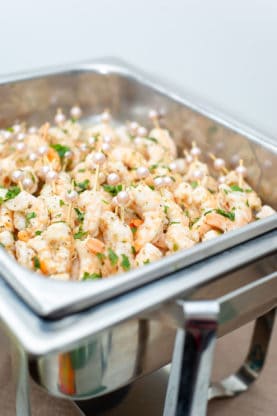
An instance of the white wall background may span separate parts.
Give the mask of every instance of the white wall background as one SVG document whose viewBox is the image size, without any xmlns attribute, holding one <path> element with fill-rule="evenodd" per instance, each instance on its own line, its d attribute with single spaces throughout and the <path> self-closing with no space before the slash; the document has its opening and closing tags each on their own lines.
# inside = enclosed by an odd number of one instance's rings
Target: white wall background
<svg viewBox="0 0 277 416">
<path fill-rule="evenodd" d="M 199 96 L 214 106 L 264 132 L 277 137 L 277 52 L 277 0 L 270 0 L 128 0 L 0 0 L 0 75 L 28 69 L 82 60 L 92 57 L 105 56 L 118 56 L 146 70 L 159 75 L 181 85 L 183 89 Z"/>
</svg>

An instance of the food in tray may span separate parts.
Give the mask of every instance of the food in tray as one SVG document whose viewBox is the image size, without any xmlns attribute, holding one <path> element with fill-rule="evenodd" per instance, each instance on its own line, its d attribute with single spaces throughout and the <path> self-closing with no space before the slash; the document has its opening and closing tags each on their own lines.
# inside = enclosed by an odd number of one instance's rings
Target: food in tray
<svg viewBox="0 0 277 416">
<path fill-rule="evenodd" d="M 148 113 L 154 127 L 149 130 L 135 122 L 130 122 L 118 127 L 113 124 L 110 113 L 106 110 L 100 117 L 99 123 L 88 127 L 80 125 L 81 109 L 76 106 L 71 109 L 68 120 L 60 109 L 55 116 L 55 125 L 46 123 L 39 128 L 18 124 L 0 132 L 1 154 L 0 169 L 1 177 L 0 200 L 0 243 L 21 265 L 51 278 L 63 280 L 95 280 L 150 263 L 177 251 L 188 249 L 200 242 L 209 240 L 253 221 L 270 215 L 276 212 L 270 207 L 262 204 L 259 197 L 246 181 L 247 172 L 242 160 L 235 170 L 228 171 L 222 158 L 209 154 L 212 164 L 211 168 L 201 160 L 201 149 L 193 142 L 191 149 L 183 149 L 183 156 L 178 158 L 176 146 L 169 132 L 161 126 L 158 112 L 152 110 Z"/>
</svg>

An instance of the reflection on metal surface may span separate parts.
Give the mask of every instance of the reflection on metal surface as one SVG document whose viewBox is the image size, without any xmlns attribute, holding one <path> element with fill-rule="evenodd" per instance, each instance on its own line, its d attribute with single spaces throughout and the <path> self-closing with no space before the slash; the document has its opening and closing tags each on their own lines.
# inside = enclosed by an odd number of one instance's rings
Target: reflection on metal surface
<svg viewBox="0 0 277 416">
<path fill-rule="evenodd" d="M 16 410 L 16 416 L 31 416 L 29 389 L 29 387 L 28 357 L 25 351 L 18 345 L 14 345 L 12 351 L 12 358 L 13 376 L 16 392 L 16 398 L 15 402 Z"/>
<path fill-rule="evenodd" d="M 164 366 L 171 361 L 176 329 L 184 326 L 184 311 L 175 301 L 161 306 L 157 311 L 150 312 L 141 319 L 137 317 L 107 329 L 96 334 L 83 341 L 79 341 L 76 347 L 63 352 L 45 355 L 34 360 L 30 364 L 30 371 L 36 381 L 48 390 L 51 394 L 72 399 L 81 400 L 97 397 L 115 390 L 132 382 L 137 378 Z M 229 287 L 227 276 L 223 280 L 221 285 L 214 285 L 212 292 L 220 307 L 219 322 L 217 336 L 221 336 L 257 318 L 275 307 L 277 303 L 277 273 L 273 273 L 265 276 L 263 275 L 275 269 L 276 261 L 273 255 L 244 268 L 229 276 Z M 204 298 L 213 300 L 210 292 L 203 287 L 201 293 Z M 190 303 L 201 304 L 201 298 Z M 65 381 L 68 375 L 67 385 Z"/>
<path fill-rule="evenodd" d="M 254 331 L 250 346 L 249 352 L 245 362 L 237 372 L 221 381 L 211 385 L 209 392 L 209 399 L 232 397 L 247 390 L 252 383 L 257 379 L 264 365 L 271 337 L 276 313 L 275 309 L 257 319 L 255 324 Z"/>
</svg>

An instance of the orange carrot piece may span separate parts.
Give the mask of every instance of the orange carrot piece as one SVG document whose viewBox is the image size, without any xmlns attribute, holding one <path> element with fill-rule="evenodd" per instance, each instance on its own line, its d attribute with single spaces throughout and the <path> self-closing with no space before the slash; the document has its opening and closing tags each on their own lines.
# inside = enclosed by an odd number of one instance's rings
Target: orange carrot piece
<svg viewBox="0 0 277 416">
<path fill-rule="evenodd" d="M 18 239 L 22 241 L 26 242 L 30 239 L 30 235 L 28 231 L 26 230 L 22 230 L 18 232 Z"/>
<path fill-rule="evenodd" d="M 45 262 L 46 261 L 40 260 L 40 269 L 42 273 L 46 275 L 47 273 L 48 275 L 48 271 L 47 266 Z"/>
<path fill-rule="evenodd" d="M 131 226 L 129 227 L 138 227 L 144 222 L 141 219 L 137 218 L 132 218 L 130 221 L 129 225 Z"/>
<path fill-rule="evenodd" d="M 59 355 L 59 384 L 60 390 L 64 393 L 69 395 L 73 395 L 76 393 L 75 380 L 75 371 L 72 362 L 70 353 L 64 353 Z"/>
</svg>

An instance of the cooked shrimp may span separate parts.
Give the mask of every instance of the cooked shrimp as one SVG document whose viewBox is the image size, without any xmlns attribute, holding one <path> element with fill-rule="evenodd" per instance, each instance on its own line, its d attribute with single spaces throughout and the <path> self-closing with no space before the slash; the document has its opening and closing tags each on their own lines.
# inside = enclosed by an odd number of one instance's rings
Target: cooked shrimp
<svg viewBox="0 0 277 416">
<path fill-rule="evenodd" d="M 131 230 L 129 226 L 121 221 L 117 215 L 109 211 L 103 212 L 100 222 L 100 227 L 103 234 L 104 243 L 107 247 L 115 252 L 118 257 L 118 261 L 115 262 L 114 266 L 117 271 L 123 271 L 127 269 L 122 265 L 122 261 L 126 255 L 131 268 L 134 263 L 133 244 L 133 235 Z"/>
<path fill-rule="evenodd" d="M 29 240 L 27 244 L 37 255 L 40 263 L 40 269 L 45 274 L 51 274 L 70 273 L 74 252 L 73 238 L 69 226 L 62 222 L 51 224 L 41 235 L 40 235 Z"/>
<path fill-rule="evenodd" d="M 17 230 L 21 230 L 27 228 L 33 234 L 37 230 L 43 230 L 47 227 L 49 218 L 47 208 L 44 201 L 39 196 L 38 198 L 25 191 L 22 191 L 14 198 L 10 200 L 5 203 L 8 209 L 14 212 L 14 225 Z"/>
<path fill-rule="evenodd" d="M 159 237 L 163 230 L 165 219 L 165 215 L 163 209 L 162 198 L 159 192 L 151 190 L 147 185 L 140 184 L 136 188 L 132 188 L 130 191 L 132 201 L 132 205 L 131 205 L 134 210 L 143 221 L 143 222 L 137 229 L 135 237 L 135 247 L 137 251 L 141 249 L 146 243 L 151 242 L 155 242 Z"/>
<path fill-rule="evenodd" d="M 162 253 L 157 247 L 150 243 L 146 243 L 141 249 L 137 255 L 136 254 L 135 263 L 139 267 L 152 262 L 158 260 L 163 257 Z"/>
<path fill-rule="evenodd" d="M 164 148 L 169 154 L 172 159 L 176 159 L 177 153 L 176 145 L 169 133 L 168 130 L 159 128 L 155 128 L 150 131 L 149 136 L 151 138 L 153 138 L 157 140 L 158 144 Z"/>
<path fill-rule="evenodd" d="M 91 236 L 96 236 L 98 235 L 101 216 L 104 210 L 103 195 L 101 192 L 85 191 L 80 194 L 80 197 L 78 202 L 78 206 L 84 213 L 84 217 L 82 226 L 84 231 L 88 231 Z"/>
<path fill-rule="evenodd" d="M 79 260 L 79 271 L 78 278 L 80 281 L 84 277 L 85 273 L 87 273 L 91 275 L 95 273 L 96 274 L 100 276 L 101 272 L 101 264 L 100 260 L 95 253 L 92 253 L 88 246 L 88 242 L 89 238 L 86 238 L 86 239 L 82 241 L 80 240 L 76 240 L 76 248 Z"/>
<path fill-rule="evenodd" d="M 261 209 L 256 215 L 256 218 L 261 219 L 262 219 L 275 214 L 276 212 L 273 208 L 267 205 L 264 205 Z"/>
</svg>

